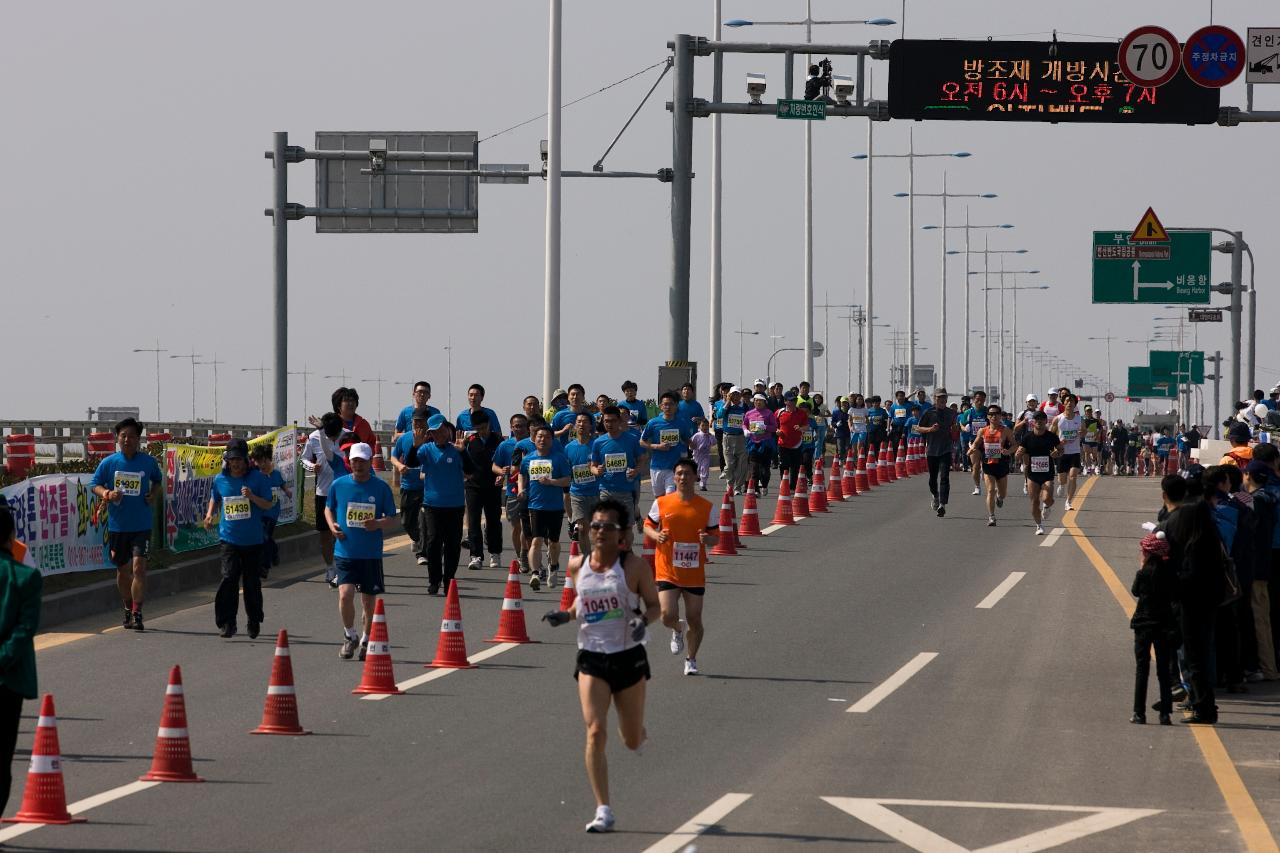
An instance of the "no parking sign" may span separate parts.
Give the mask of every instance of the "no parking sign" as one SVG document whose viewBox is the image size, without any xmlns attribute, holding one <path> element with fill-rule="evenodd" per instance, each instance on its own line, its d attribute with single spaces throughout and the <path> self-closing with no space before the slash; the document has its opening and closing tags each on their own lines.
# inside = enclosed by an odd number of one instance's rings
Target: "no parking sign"
<svg viewBox="0 0 1280 853">
<path fill-rule="evenodd" d="M 1235 80 L 1245 68 L 1246 53 L 1244 43 L 1239 35 L 1227 27 L 1212 25 L 1199 29 L 1189 37 L 1183 49 L 1183 68 L 1190 79 L 1199 85 L 1208 88 L 1221 88 Z"/>
</svg>

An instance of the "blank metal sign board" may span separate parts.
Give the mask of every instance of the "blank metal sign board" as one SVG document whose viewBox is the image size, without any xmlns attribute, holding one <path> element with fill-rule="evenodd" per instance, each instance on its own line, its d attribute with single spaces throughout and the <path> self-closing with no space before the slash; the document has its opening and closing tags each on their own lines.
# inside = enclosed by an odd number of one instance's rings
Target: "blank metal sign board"
<svg viewBox="0 0 1280 853">
<path fill-rule="evenodd" d="M 410 170 L 478 170 L 478 136 L 476 132 L 370 132 L 317 132 L 315 146 L 319 155 L 316 170 L 317 233 L 474 233 L 478 231 L 478 178 L 469 175 L 454 177 L 402 174 Z M 361 174 L 371 168 L 370 140 L 386 140 L 385 174 Z M 421 157 L 403 155 L 424 152 Z"/>
<path fill-rule="evenodd" d="M 1280 83 L 1280 28 L 1259 28 L 1251 27 L 1247 29 L 1246 48 L 1246 82 L 1251 84 L 1256 83 Z"/>
</svg>

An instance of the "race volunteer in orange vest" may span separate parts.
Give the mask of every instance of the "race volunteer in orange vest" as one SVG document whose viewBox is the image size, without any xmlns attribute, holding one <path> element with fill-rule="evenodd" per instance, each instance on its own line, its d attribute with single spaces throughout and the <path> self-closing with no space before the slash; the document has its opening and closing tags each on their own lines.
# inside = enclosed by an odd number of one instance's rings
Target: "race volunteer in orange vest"
<svg viewBox="0 0 1280 853">
<path fill-rule="evenodd" d="M 1233 465 L 1243 470 L 1252 459 L 1252 449 L 1249 444 L 1251 433 L 1249 425 L 1242 422 L 1233 423 L 1228 432 L 1228 438 L 1231 444 L 1231 449 L 1221 458 L 1219 465 Z"/>
<path fill-rule="evenodd" d="M 644 533 L 646 538 L 656 543 L 656 580 L 664 625 L 672 629 L 671 654 L 678 654 L 686 648 L 685 626 L 687 625 L 687 653 L 684 668 L 685 675 L 698 675 L 696 656 L 704 635 L 702 616 L 705 587 L 705 560 L 707 546 L 718 542 L 718 522 L 715 505 L 696 494 L 698 477 L 696 463 L 686 458 L 676 462 L 673 475 L 677 491 L 656 499 L 646 519 Z M 680 604 L 683 599 L 686 618 L 680 619 Z"/>
</svg>

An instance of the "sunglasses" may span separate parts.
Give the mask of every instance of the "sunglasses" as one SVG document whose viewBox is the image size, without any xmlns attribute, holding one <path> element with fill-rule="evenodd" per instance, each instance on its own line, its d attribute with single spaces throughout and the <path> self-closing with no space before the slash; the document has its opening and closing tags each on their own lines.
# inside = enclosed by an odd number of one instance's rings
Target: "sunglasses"
<svg viewBox="0 0 1280 853">
<path fill-rule="evenodd" d="M 614 522 L 604 522 L 594 521 L 589 524 L 589 528 L 594 531 L 616 531 L 620 529 L 620 525 Z"/>
</svg>

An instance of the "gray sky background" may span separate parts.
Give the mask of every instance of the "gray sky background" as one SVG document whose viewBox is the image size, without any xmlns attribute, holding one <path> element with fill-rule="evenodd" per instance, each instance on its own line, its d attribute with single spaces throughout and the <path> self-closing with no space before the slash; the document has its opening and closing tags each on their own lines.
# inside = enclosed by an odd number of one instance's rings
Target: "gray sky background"
<svg viewBox="0 0 1280 853">
<path fill-rule="evenodd" d="M 206 3 L 122 1 L 7 3 L 0 12 L 0 65 L 7 131 L 0 137 L 0 156 L 9 165 L 0 257 L 8 359 L 5 417 L 83 418 L 86 406 L 133 404 L 155 417 L 154 361 L 131 348 L 152 345 L 219 358 L 219 420 L 259 421 L 259 374 L 241 371 L 271 360 L 270 163 L 262 157 L 277 129 L 310 149 L 316 130 L 476 130 L 483 137 L 546 109 L 546 2 Z M 1273 329 L 1276 201 L 1276 130 L 1262 123 L 1238 128 L 926 122 L 914 124 L 918 151 L 973 151 L 970 159 L 920 161 L 916 190 L 938 192 L 945 163 L 952 192 L 996 192 L 1001 198 L 972 203 L 972 221 L 1016 223 L 991 243 L 1032 250 L 1013 262 L 1041 270 L 1052 291 L 1022 294 L 1018 332 L 1099 376 L 1107 376 L 1106 348 L 1088 335 L 1147 338 L 1160 307 L 1091 306 L 1089 248 L 1093 229 L 1131 229 L 1149 204 L 1168 227 L 1214 225 L 1242 228 L 1258 259 L 1261 325 Z M 316 235 L 312 220 L 290 223 L 290 370 L 311 369 L 306 402 L 317 412 L 344 370 L 352 379 L 431 380 L 438 405 L 449 396 L 444 344 L 454 343 L 452 410 L 463 404 L 466 384 L 480 380 L 502 414 L 540 387 L 545 189 L 536 179 L 526 186 L 482 185 L 479 235 Z M 635 378 L 650 397 L 666 350 L 670 186 L 655 182 L 564 180 L 562 380 L 616 395 L 622 378 Z M 800 124 L 757 117 L 724 118 L 724 378 L 749 380 L 764 372 L 772 333 L 801 342 L 803 146 Z M 1184 39 L 1209 19 L 1209 0 L 1077 0 L 1072 3 L 916 0 L 907 5 L 908 38 L 1084 33 L 1118 38 L 1140 24 L 1157 23 Z M 709 34 L 711 0 L 564 0 L 564 99 L 568 101 L 662 59 L 673 33 Z M 861 302 L 864 283 L 865 166 L 848 155 L 865 149 L 866 122 L 847 118 L 815 126 L 815 301 Z M 905 329 L 906 227 L 905 164 L 880 160 L 876 173 L 876 314 Z M 588 170 L 659 73 L 657 69 L 564 112 L 564 167 Z M 707 347 L 709 120 L 696 122 L 691 355 L 706 369 Z M 609 168 L 653 170 L 670 163 L 669 76 L 608 159 Z M 919 363 L 937 363 L 939 237 L 921 231 L 916 242 Z M 483 162 L 537 162 L 544 119 L 481 145 Z M 191 363 L 164 357 L 161 412 L 167 420 L 191 416 Z M 741 101 L 744 71 L 767 72 L 770 101 L 782 88 L 781 58 L 727 57 L 726 96 Z M 1214 20 L 1237 29 L 1280 24 L 1273 2 L 1218 0 Z M 814 18 L 902 17 L 898 0 L 814 0 Z M 961 385 L 963 257 L 951 261 L 949 384 Z M 804 1 L 724 0 L 725 18 L 794 19 L 804 15 Z M 846 324 L 832 310 L 830 391 L 849 390 Z M 1267 388 L 1280 379 L 1280 337 L 1263 332 L 1258 346 L 1258 383 Z M 1111 382 L 1122 393 L 1127 364 L 1145 363 L 1146 344 L 1113 344 Z M 854 42 L 898 36 L 899 28 L 830 27 L 814 39 Z M 313 203 L 315 175 L 310 163 L 290 167 L 290 201 Z M 876 151 L 905 151 L 908 122 L 877 124 Z M 803 40 L 802 28 L 725 30 L 727 39 Z M 212 417 L 212 369 L 196 368 L 196 415 Z M 410 391 L 389 381 L 382 388 L 382 415 L 391 418 Z M 1201 328 L 1201 349 L 1229 348 L 1229 324 Z M 888 329 L 880 329 L 875 390 L 887 391 Z M 356 380 L 366 417 L 378 415 L 377 383 Z M 798 381 L 800 353 L 785 353 L 774 372 Z M 303 377 L 291 377 L 289 413 L 303 415 Z M 937 199 L 918 200 L 917 224 L 938 221 Z M 1280 91 L 1259 86 L 1256 108 L 1280 109 Z M 1244 106 L 1244 78 L 1224 90 L 1222 103 Z M 710 60 L 699 60 L 698 95 L 710 95 Z M 888 62 L 875 63 L 875 95 L 884 97 Z M 747 339 L 740 373 L 736 328 L 761 331 Z M 1228 277 L 1228 256 L 1215 254 L 1215 281 Z M 980 383 L 980 339 L 975 339 L 973 380 Z M 824 387 L 826 364 L 817 360 L 817 387 Z"/>
</svg>

